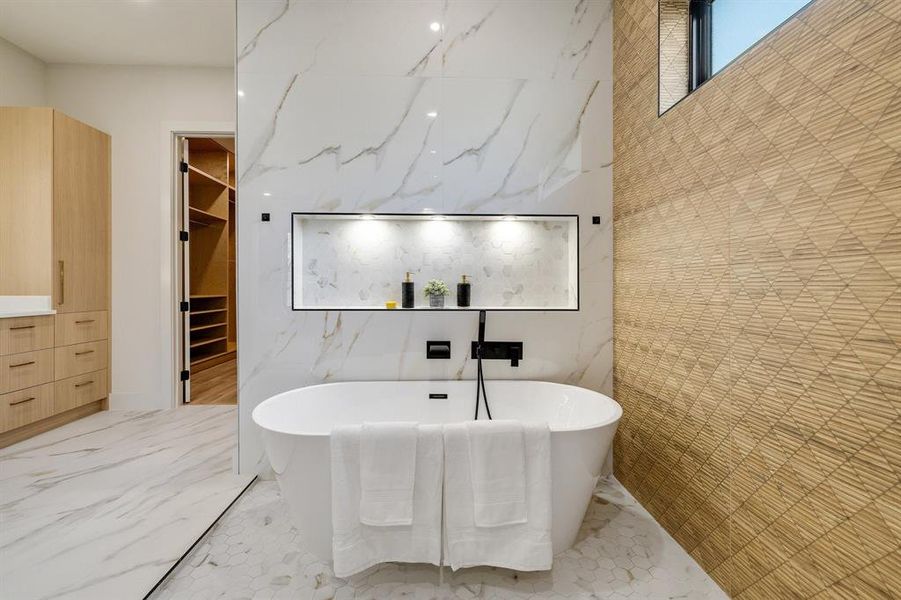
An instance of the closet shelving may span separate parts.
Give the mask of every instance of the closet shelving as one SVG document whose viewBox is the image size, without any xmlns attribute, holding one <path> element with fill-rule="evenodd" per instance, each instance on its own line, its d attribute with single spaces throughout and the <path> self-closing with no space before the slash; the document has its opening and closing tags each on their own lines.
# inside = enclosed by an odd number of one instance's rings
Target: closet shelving
<svg viewBox="0 0 901 600">
<path fill-rule="evenodd" d="M 190 332 L 189 341 L 191 370 L 196 372 L 233 358 L 236 351 L 235 238 L 235 160 L 233 140 L 221 138 L 191 138 L 188 142 L 188 215 L 190 239 Z"/>
</svg>

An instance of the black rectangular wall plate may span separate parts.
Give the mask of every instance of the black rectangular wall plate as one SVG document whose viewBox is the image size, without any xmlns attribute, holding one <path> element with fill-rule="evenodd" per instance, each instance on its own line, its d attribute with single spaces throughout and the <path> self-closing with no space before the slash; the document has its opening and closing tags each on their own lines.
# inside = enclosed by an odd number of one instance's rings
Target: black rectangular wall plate
<svg viewBox="0 0 901 600">
<path fill-rule="evenodd" d="M 482 360 L 511 360 L 514 355 L 514 351 L 518 351 L 515 355 L 520 361 L 523 357 L 523 342 L 488 341 L 482 343 Z M 478 359 L 477 351 L 479 344 L 477 341 L 471 341 L 471 359 Z"/>
<path fill-rule="evenodd" d="M 426 359 L 451 359 L 451 341 L 430 341 L 427 341 Z"/>
</svg>

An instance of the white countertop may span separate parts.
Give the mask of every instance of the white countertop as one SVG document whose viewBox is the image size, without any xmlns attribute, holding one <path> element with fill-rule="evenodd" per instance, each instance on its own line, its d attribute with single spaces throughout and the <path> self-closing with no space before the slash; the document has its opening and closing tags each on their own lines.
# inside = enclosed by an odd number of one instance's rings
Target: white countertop
<svg viewBox="0 0 901 600">
<path fill-rule="evenodd" d="M 0 319 L 20 317 L 39 316 L 56 314 L 56 310 L 22 310 L 20 311 L 0 312 Z"/>
<path fill-rule="evenodd" d="M 57 313 L 52 307 L 50 296 L 0 296 L 0 318 L 8 318 L 34 316 L 51 315 Z"/>
</svg>

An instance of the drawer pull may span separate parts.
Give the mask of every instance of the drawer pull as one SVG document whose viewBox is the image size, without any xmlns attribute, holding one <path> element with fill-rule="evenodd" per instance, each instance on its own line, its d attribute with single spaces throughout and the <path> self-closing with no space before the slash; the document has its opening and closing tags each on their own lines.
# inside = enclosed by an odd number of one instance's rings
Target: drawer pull
<svg viewBox="0 0 901 600">
<path fill-rule="evenodd" d="M 90 354 L 94 352 L 94 350 L 85 350 L 87 351 L 75 352 L 75 356 L 78 356 Z"/>
<path fill-rule="evenodd" d="M 36 361 L 33 360 L 31 361 L 15 364 L 13 364 L 9 365 L 9 368 L 14 368 L 26 366 L 30 365 L 35 364 Z"/>
<path fill-rule="evenodd" d="M 23 330 L 36 328 L 34 324 L 31 325 L 28 325 L 11 327 L 8 329 L 13 330 Z"/>
<path fill-rule="evenodd" d="M 9 406 L 14 406 L 32 401 L 36 399 L 36 397 L 30 397 L 24 399 L 9 403 Z"/>
<path fill-rule="evenodd" d="M 85 320 L 77 320 L 76 319 L 75 324 L 81 324 L 92 323 L 96 320 L 92 319 L 89 319 Z"/>
<path fill-rule="evenodd" d="M 94 383 L 94 379 L 89 381 L 77 384 L 74 385 L 75 388 L 78 388 L 86 386 Z"/>
</svg>

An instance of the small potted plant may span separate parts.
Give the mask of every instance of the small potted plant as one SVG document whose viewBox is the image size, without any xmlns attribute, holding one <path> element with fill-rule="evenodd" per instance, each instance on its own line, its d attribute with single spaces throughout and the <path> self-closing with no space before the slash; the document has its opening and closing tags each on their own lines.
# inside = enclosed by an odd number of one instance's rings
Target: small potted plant
<svg viewBox="0 0 901 600">
<path fill-rule="evenodd" d="M 449 289 L 444 281 L 437 279 L 431 279 L 426 284 L 424 288 L 424 294 L 429 298 L 430 308 L 444 308 L 445 304 L 445 298 L 449 293 Z"/>
</svg>

